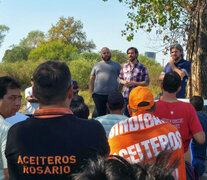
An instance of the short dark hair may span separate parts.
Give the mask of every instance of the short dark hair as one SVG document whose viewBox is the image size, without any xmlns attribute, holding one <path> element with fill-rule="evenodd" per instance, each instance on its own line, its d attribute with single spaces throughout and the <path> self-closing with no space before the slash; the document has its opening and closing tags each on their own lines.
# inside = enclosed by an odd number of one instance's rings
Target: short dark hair
<svg viewBox="0 0 207 180">
<path fill-rule="evenodd" d="M 128 162 L 123 158 L 119 156 L 111 156 L 111 158 L 109 159 L 104 158 L 106 157 L 100 157 L 100 156 L 96 158 L 98 159 L 89 160 L 89 162 L 87 166 L 83 168 L 83 171 L 79 173 L 73 175 L 73 180 L 125 180 L 129 179 L 132 180 L 136 180 L 136 177 L 132 167 L 130 163 Z"/>
<path fill-rule="evenodd" d="M 135 54 L 139 54 L 138 49 L 134 47 L 131 47 L 127 49 L 127 55 L 129 50 L 134 50 Z"/>
<path fill-rule="evenodd" d="M 70 108 L 74 115 L 79 118 L 88 119 L 89 113 L 89 109 L 87 105 L 83 102 L 79 101 L 72 101 L 70 105 Z"/>
<path fill-rule="evenodd" d="M 73 89 L 78 89 L 79 88 L 78 83 L 77 81 L 73 80 L 72 81 L 73 85 Z"/>
<path fill-rule="evenodd" d="M 122 93 L 118 92 L 113 92 L 108 95 L 108 99 L 107 102 L 110 110 L 121 110 L 123 108 L 124 104 L 124 99 Z"/>
<path fill-rule="evenodd" d="M 163 89 L 168 92 L 171 93 L 175 93 L 181 85 L 181 78 L 177 72 L 173 71 L 171 72 L 169 72 L 165 74 L 163 81 Z"/>
<path fill-rule="evenodd" d="M 21 87 L 20 83 L 16 80 L 11 77 L 7 76 L 2 76 L 4 77 L 0 77 L 0 99 L 3 99 L 4 95 L 7 94 L 7 90 L 10 89 L 20 89 Z"/>
<path fill-rule="evenodd" d="M 71 86 L 71 74 L 68 66 L 64 62 L 52 61 L 47 61 L 47 62 L 40 64 L 36 69 L 33 75 L 34 85 L 35 96 L 37 97 L 39 103 L 46 105 L 52 104 L 63 101 L 66 99 L 67 94 L 68 90 Z"/>
<path fill-rule="evenodd" d="M 202 97 L 200 96 L 193 96 L 190 100 L 190 102 L 194 107 L 196 111 L 202 111 L 204 105 L 204 101 Z"/>
</svg>

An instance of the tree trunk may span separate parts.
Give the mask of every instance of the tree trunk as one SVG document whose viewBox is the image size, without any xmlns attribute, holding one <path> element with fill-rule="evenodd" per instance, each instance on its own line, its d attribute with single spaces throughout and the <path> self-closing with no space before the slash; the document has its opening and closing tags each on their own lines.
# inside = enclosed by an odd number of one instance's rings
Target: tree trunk
<svg viewBox="0 0 207 180">
<path fill-rule="evenodd" d="M 195 95 L 199 95 L 203 97 L 203 98 L 207 98 L 207 1 L 205 0 L 196 0 L 192 3 L 195 5 L 195 9 L 191 13 L 190 26 L 188 38 L 187 51 L 187 59 L 192 62 L 191 67 L 191 74 L 189 75 L 189 79 L 187 89 L 187 97 L 189 98 Z"/>
</svg>

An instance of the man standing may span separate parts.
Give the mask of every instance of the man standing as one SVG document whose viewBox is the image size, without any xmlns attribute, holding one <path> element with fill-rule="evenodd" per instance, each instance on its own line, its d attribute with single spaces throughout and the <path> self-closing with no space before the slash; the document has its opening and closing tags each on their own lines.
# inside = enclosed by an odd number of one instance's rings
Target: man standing
<svg viewBox="0 0 207 180">
<path fill-rule="evenodd" d="M 88 159 L 98 155 L 103 156 L 108 155 L 109 151 L 109 148 L 105 132 L 103 126 L 98 121 L 92 120 L 80 119 L 74 116 L 69 108 L 73 93 L 71 82 L 71 75 L 68 67 L 64 62 L 48 61 L 39 65 L 33 74 L 34 84 L 34 91 L 39 103 L 39 109 L 35 111 L 34 115 L 26 120 L 14 125 L 9 129 L 6 150 L 6 156 L 8 163 L 8 167 L 11 180 L 24 180 L 28 179 L 33 180 L 63 180 L 70 179 L 69 175 L 80 170 L 80 167 L 86 164 Z"/>
<path fill-rule="evenodd" d="M 195 139 L 197 143 L 202 144 L 205 142 L 205 135 L 202 128 L 195 111 L 194 107 L 189 103 L 181 102 L 183 101 L 178 101 L 176 97 L 176 93 L 179 92 L 181 83 L 181 78 L 180 78 L 179 74 L 174 71 L 172 72 L 166 73 L 162 83 L 163 96 L 162 100 L 158 101 L 156 105 L 155 115 L 165 122 L 168 122 L 177 127 L 181 135 L 184 146 L 185 159 L 186 163 L 186 168 L 189 169 L 187 176 L 187 179 L 191 179 L 191 175 L 193 175 L 192 169 L 190 164 L 191 162 L 191 158 L 188 150 L 189 148 L 189 144 L 192 138 L 194 138 Z M 190 174 L 191 171 L 192 174 Z"/>
<path fill-rule="evenodd" d="M 114 154 L 119 155 L 123 157 L 132 163 L 139 163 L 144 161 L 144 163 L 154 163 L 156 158 L 162 151 L 171 150 L 172 152 L 172 156 L 170 159 L 170 164 L 180 159 L 180 164 L 174 173 L 175 179 L 184 180 L 186 179 L 185 168 L 184 155 L 183 150 L 183 146 L 180 134 L 177 128 L 172 125 L 161 120 L 153 115 L 155 107 L 154 99 L 152 94 L 149 89 L 140 86 L 135 88 L 130 92 L 129 99 L 129 106 L 132 117 L 128 119 L 121 121 L 112 127 L 109 136 L 110 154 Z"/>
<path fill-rule="evenodd" d="M 149 78 L 147 68 L 137 60 L 139 54 L 137 49 L 133 47 L 130 47 L 127 51 L 129 62 L 123 65 L 121 70 L 120 72 L 119 79 L 120 84 L 124 86 L 123 93 L 125 104 L 124 114 L 130 118 L 127 107 L 128 103 L 128 99 L 130 91 L 134 88 L 138 86 L 147 86 L 149 83 Z"/>
<path fill-rule="evenodd" d="M 202 176 L 205 171 L 205 163 L 207 144 L 207 139 L 204 144 L 201 145 L 199 144 L 194 140 L 192 142 L 192 158 L 192 164 L 194 168 L 195 176 L 195 180 L 199 180 L 199 177 Z M 197 115 L 204 131 L 205 133 L 206 138 L 207 136 L 207 116 L 203 113 L 202 112 L 204 104 L 203 98 L 200 96 L 193 96 L 190 100 L 190 102 L 194 107 L 197 113 Z"/>
<path fill-rule="evenodd" d="M 111 60 L 111 54 L 110 50 L 106 47 L 105 47 L 101 49 L 101 53 L 102 61 L 99 62 L 95 64 L 91 72 L 91 74 L 89 84 L 89 89 L 94 101 L 97 110 L 98 116 L 101 116 L 106 114 L 107 110 L 106 104 L 107 102 L 108 94 L 112 92 L 117 91 L 118 87 L 118 84 L 117 79 L 119 75 L 121 67 L 120 64 Z"/>
<path fill-rule="evenodd" d="M 159 77 L 159 80 L 162 81 L 166 73 L 174 71 L 178 73 L 180 75 L 181 79 L 181 90 L 177 93 L 176 97 L 179 98 L 185 98 L 186 90 L 186 86 L 188 78 L 188 76 L 191 70 L 191 64 L 190 62 L 183 59 L 184 55 L 183 53 L 183 49 L 181 45 L 179 44 L 174 44 L 176 45 L 172 45 L 170 48 L 171 59 L 170 60 L 167 64 Z"/>
<path fill-rule="evenodd" d="M 114 92 L 109 94 L 107 102 L 107 107 L 111 113 L 106 115 L 97 117 L 96 120 L 98 120 L 103 126 L 106 132 L 108 138 L 108 136 L 109 132 L 113 125 L 120 121 L 128 118 L 127 116 L 123 115 L 124 106 L 124 99 L 122 93 L 118 92 Z"/>
<path fill-rule="evenodd" d="M 25 113 L 26 115 L 31 117 L 34 114 L 35 110 L 39 108 L 38 100 L 37 99 L 34 95 L 33 91 L 34 81 L 33 83 L 33 78 L 31 78 L 31 82 L 30 82 L 32 86 L 28 88 L 25 89 L 25 98 L 27 101 Z"/>
<path fill-rule="evenodd" d="M 5 118 L 11 117 L 11 116 L 15 115 L 16 112 L 19 111 L 21 104 L 20 85 L 17 81 L 10 77 L 6 76 L 2 77 L 0 77 L 0 145 L 1 149 L 0 158 L 0 180 L 8 180 L 9 178 L 7 166 L 7 163 L 5 155 L 5 151 L 7 136 L 8 129 L 9 129 L 11 125 L 7 122 L 6 123 Z"/>
</svg>

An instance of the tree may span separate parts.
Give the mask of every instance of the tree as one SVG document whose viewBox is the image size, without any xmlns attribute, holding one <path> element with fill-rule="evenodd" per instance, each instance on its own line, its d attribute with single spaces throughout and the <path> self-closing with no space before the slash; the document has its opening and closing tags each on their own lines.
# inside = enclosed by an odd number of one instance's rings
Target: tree
<svg viewBox="0 0 207 180">
<path fill-rule="evenodd" d="M 24 46 L 34 49 L 38 46 L 37 45 L 44 41 L 45 37 L 44 33 L 40 31 L 36 30 L 38 31 L 33 31 L 29 32 L 26 38 L 24 38 L 21 40 L 19 45 L 22 46 Z"/>
<path fill-rule="evenodd" d="M 23 60 L 27 60 L 28 58 L 28 56 L 31 50 L 31 48 L 22 46 L 13 46 L 12 49 L 10 49 L 6 50 L 4 55 L 2 59 L 4 63 L 5 62 L 15 62 Z"/>
<path fill-rule="evenodd" d="M 28 59 L 35 61 L 39 60 L 40 59 L 53 60 L 57 60 L 68 61 L 73 60 L 78 58 L 77 48 L 72 46 L 73 45 L 67 45 L 61 42 L 57 41 L 51 41 L 53 42 L 48 42 L 40 45 L 35 49 L 30 52 Z"/>
<path fill-rule="evenodd" d="M 10 29 L 8 27 L 4 25 L 0 25 L 0 47 L 4 39 L 5 35 L 4 33 Z"/>
<path fill-rule="evenodd" d="M 168 50 L 169 44 L 177 42 L 182 36 L 182 44 L 185 45 L 187 44 L 187 59 L 192 62 L 191 74 L 189 79 L 188 94 L 189 96 L 196 95 L 201 95 L 205 98 L 207 98 L 207 42 L 207 0 L 119 0 L 119 2 L 125 3 L 129 7 L 130 11 L 127 15 L 128 15 L 129 20 L 126 24 L 126 29 L 122 31 L 122 34 L 127 36 L 127 40 L 132 40 L 135 32 L 139 29 L 143 29 L 150 33 L 154 27 L 158 35 L 162 34 L 163 38 L 163 42 L 165 46 L 165 50 Z"/>
<path fill-rule="evenodd" d="M 75 21 L 73 17 L 63 18 L 65 17 L 60 17 L 59 21 L 55 24 L 57 25 L 52 25 L 52 27 L 48 32 L 49 41 L 57 41 L 57 40 L 66 44 L 70 44 L 78 48 L 78 50 L 80 53 L 84 51 L 89 51 L 89 52 L 96 47 L 93 41 L 87 41 L 86 38 L 86 34 L 87 33 L 83 32 L 83 25 L 80 20 L 76 21 Z"/>
<path fill-rule="evenodd" d="M 128 61 L 127 54 L 122 52 L 123 51 L 117 50 L 111 50 L 111 57 L 112 55 L 111 60 L 112 60 L 117 62 L 121 64 Z"/>
</svg>

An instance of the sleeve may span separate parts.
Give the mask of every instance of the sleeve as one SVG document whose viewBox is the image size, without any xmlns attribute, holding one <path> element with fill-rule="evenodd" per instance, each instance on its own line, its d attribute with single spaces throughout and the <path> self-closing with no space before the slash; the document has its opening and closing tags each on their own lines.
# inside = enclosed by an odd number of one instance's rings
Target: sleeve
<svg viewBox="0 0 207 180">
<path fill-rule="evenodd" d="M 5 154 L 6 145 L 7 137 L 8 129 L 10 128 L 6 128 L 4 132 L 2 134 L 1 149 L 1 154 L 2 158 L 3 168 L 6 169 L 7 167 L 7 160 Z"/>
<path fill-rule="evenodd" d="M 195 110 L 194 107 L 190 104 L 189 103 L 190 108 L 189 106 L 189 114 L 188 112 L 189 116 L 189 124 L 188 122 L 190 130 L 190 131 L 192 134 L 192 135 L 197 133 L 201 131 L 203 131 L 202 127 L 199 120 Z"/>
<path fill-rule="evenodd" d="M 90 76 L 91 75 L 92 76 L 96 76 L 96 65 L 93 66 Z"/>
<path fill-rule="evenodd" d="M 184 67 L 180 69 L 185 72 L 186 76 L 188 76 L 191 70 L 191 62 L 187 61 Z"/>
<path fill-rule="evenodd" d="M 25 91 L 25 98 L 30 97 L 32 96 L 30 90 L 30 88 L 26 88 Z"/>
<path fill-rule="evenodd" d="M 166 65 L 161 73 L 162 74 L 164 75 L 165 74 L 170 71 L 168 69 L 167 71 L 169 64 L 168 62 L 167 65 Z"/>
</svg>

